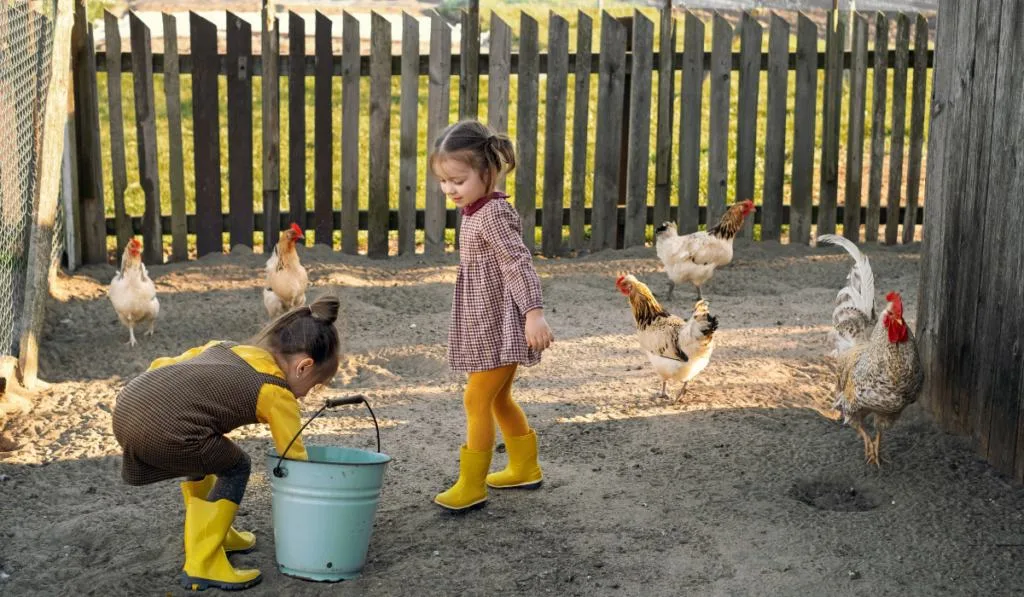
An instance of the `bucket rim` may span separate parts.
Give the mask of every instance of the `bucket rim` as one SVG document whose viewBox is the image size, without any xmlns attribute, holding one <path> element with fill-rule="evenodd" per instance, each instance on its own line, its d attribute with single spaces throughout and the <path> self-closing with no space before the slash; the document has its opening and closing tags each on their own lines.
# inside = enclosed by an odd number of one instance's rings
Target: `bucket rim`
<svg viewBox="0 0 1024 597">
<path fill-rule="evenodd" d="M 268 450 L 266 454 L 268 458 L 275 459 L 280 459 L 287 462 L 308 463 L 330 465 L 357 466 L 377 466 L 389 463 L 393 460 L 393 457 L 383 452 L 373 452 L 366 450 L 362 450 L 358 448 L 348 448 L 346 449 L 358 450 L 383 457 L 384 459 L 377 462 L 354 462 L 350 463 L 346 462 L 326 461 L 315 460 L 313 459 L 301 460 L 285 457 L 282 459 L 278 453 L 273 449 Z M 327 446 L 330 447 L 339 447 L 337 446 Z"/>
</svg>

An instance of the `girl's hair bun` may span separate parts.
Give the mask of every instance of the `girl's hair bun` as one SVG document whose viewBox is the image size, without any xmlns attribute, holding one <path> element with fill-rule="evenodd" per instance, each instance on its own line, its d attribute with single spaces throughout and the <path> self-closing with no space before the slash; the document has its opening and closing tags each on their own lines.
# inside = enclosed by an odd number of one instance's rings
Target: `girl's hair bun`
<svg viewBox="0 0 1024 597">
<path fill-rule="evenodd" d="M 328 325 L 333 325 L 337 319 L 340 308 L 340 302 L 338 298 L 334 296 L 328 295 L 317 299 L 308 306 L 310 314 L 316 321 L 324 323 Z"/>
</svg>

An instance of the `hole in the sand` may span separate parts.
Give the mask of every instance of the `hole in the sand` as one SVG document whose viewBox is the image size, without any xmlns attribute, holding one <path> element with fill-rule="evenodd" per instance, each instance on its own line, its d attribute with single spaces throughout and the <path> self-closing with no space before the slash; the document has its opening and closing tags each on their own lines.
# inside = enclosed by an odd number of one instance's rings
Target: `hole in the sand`
<svg viewBox="0 0 1024 597">
<path fill-rule="evenodd" d="M 859 512 L 872 510 L 880 506 L 883 501 L 882 497 L 870 489 L 859 487 L 851 481 L 839 480 L 806 479 L 796 481 L 789 490 L 788 495 L 794 499 L 808 505 L 821 510 L 843 512 Z"/>
</svg>

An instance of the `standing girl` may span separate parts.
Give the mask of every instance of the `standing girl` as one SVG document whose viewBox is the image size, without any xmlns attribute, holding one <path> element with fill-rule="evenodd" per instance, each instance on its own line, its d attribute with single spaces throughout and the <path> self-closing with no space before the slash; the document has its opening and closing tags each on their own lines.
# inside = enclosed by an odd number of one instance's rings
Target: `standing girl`
<svg viewBox="0 0 1024 597">
<path fill-rule="evenodd" d="M 515 168 L 514 148 L 510 139 L 475 121 L 461 121 L 441 132 L 428 162 L 443 191 L 463 213 L 460 231 L 460 259 L 451 314 L 448 354 L 450 369 L 469 373 L 463 401 L 466 413 L 467 439 L 460 451 L 460 475 L 454 486 L 435 497 L 435 503 L 449 510 L 462 511 L 485 504 L 488 488 L 538 488 L 543 475 L 537 461 L 537 437 L 510 392 L 518 365 L 531 366 L 540 362 L 540 353 L 553 342 L 553 335 L 544 317 L 540 282 L 532 264 L 532 256 L 522 241 L 522 227 L 518 213 L 495 188 L 500 176 Z M 488 475 L 495 438 L 495 418 L 505 440 L 509 461 L 505 470 Z"/>
<path fill-rule="evenodd" d="M 268 424 L 279 454 L 300 429 L 299 401 L 310 389 L 331 379 L 337 371 L 339 339 L 335 324 L 340 303 L 336 297 L 323 297 L 307 307 L 296 308 L 270 323 L 248 346 L 214 341 L 175 357 L 157 358 L 147 371 L 127 384 L 118 397 L 113 416 L 113 431 L 124 452 L 121 478 L 131 486 L 184 477 L 181 487 L 186 509 L 184 530 L 185 564 L 180 580 L 186 589 L 201 590 L 212 587 L 228 590 L 248 588 L 262 580 L 259 570 L 234 569 L 225 552 L 249 552 L 255 544 L 255 535 L 230 527 L 246 488 L 251 468 L 249 455 L 224 435 L 240 426 L 259 422 Z M 300 439 L 288 451 L 289 458 L 304 460 L 308 457 Z"/>
</svg>

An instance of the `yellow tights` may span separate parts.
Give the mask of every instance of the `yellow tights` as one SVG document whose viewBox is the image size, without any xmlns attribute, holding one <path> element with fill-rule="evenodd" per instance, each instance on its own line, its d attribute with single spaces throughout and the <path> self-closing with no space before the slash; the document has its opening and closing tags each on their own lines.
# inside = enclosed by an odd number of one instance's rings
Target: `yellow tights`
<svg viewBox="0 0 1024 597">
<path fill-rule="evenodd" d="M 495 438 L 495 418 L 505 437 L 515 437 L 527 435 L 530 431 L 525 414 L 512 398 L 511 389 L 517 367 L 517 363 L 489 370 L 470 373 L 464 395 L 464 404 L 467 420 L 467 448 L 476 451 L 489 451 L 493 449 Z"/>
</svg>

